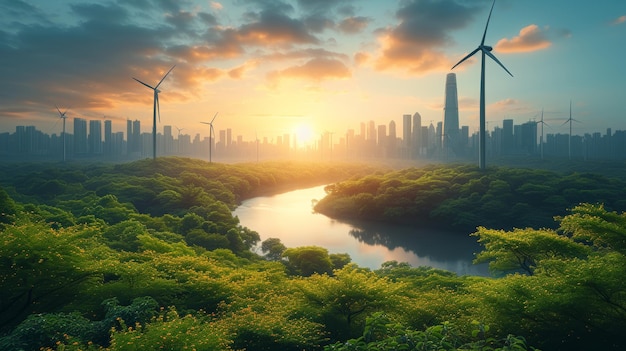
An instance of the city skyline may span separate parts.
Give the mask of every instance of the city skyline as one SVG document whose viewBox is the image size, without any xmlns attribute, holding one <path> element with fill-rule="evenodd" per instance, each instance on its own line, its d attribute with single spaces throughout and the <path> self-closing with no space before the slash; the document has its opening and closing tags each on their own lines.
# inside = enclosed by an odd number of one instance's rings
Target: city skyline
<svg viewBox="0 0 626 351">
<path fill-rule="evenodd" d="M 304 145 L 300 143 L 296 134 L 285 134 L 247 139 L 232 129 L 219 130 L 219 138 L 201 137 L 198 132 L 194 135 L 182 134 L 179 128 L 176 136 L 171 125 L 163 125 L 163 132 L 156 135 L 156 148 L 161 156 L 184 156 L 211 160 L 211 149 L 218 151 L 220 161 L 259 161 L 259 152 L 264 160 L 305 158 L 362 161 L 377 159 L 436 162 L 444 161 L 475 162 L 478 157 L 479 132 L 470 133 L 468 126 L 462 126 L 457 130 L 458 142 L 454 150 L 446 141 L 443 121 L 422 125 L 420 113 L 402 115 L 398 124 L 394 118 L 386 124 L 376 124 L 373 120 L 361 122 L 343 133 L 325 132 L 318 136 L 313 143 Z M 0 157 L 9 160 L 35 160 L 59 161 L 61 155 L 65 163 L 65 140 L 67 135 L 70 159 L 76 160 L 87 159 L 122 162 L 144 158 L 153 157 L 153 134 L 142 130 L 140 120 L 127 120 L 126 132 L 112 132 L 111 120 L 89 120 L 74 117 L 73 124 L 76 134 L 59 135 L 55 134 L 49 135 L 37 130 L 35 126 L 17 126 L 14 133 L 0 132 Z M 508 156 L 544 158 L 544 154 L 551 158 L 584 159 L 625 159 L 626 131 L 609 129 L 577 136 L 566 133 L 547 133 L 544 138 L 539 135 L 541 120 L 515 124 L 512 119 L 503 119 L 500 124 L 492 123 L 486 134 L 486 153 L 488 157 Z"/>
<path fill-rule="evenodd" d="M 0 3 L 1 36 L 0 54 L 5 64 L 0 66 L 0 131 L 13 131 L 17 125 L 32 125 L 49 134 L 62 132 L 56 105 L 70 117 L 111 119 L 113 131 L 125 131 L 127 119 L 138 120 L 150 127 L 152 99 L 132 78 L 147 79 L 163 76 L 172 65 L 178 65 L 163 84 L 160 124 L 178 127 L 191 134 L 209 135 L 201 123 L 221 111 L 215 129 L 240 129 L 247 140 L 263 135 L 297 134 L 313 139 L 326 132 L 340 133 L 361 120 L 372 120 L 381 125 L 404 114 L 420 113 L 423 125 L 443 121 L 445 80 L 452 64 L 465 56 L 476 41 L 476 33 L 482 33 L 491 0 L 473 2 L 420 0 L 383 2 L 362 0 L 329 2 L 285 1 L 181 1 L 175 2 L 17 1 Z M 560 126 L 568 117 L 569 100 L 573 101 L 574 136 L 610 129 L 626 130 L 626 108 L 623 103 L 621 58 L 626 55 L 625 46 L 617 44 L 626 34 L 626 8 L 615 1 L 591 5 L 583 1 L 527 1 L 497 0 L 486 41 L 494 44 L 494 52 L 517 76 L 512 80 L 488 62 L 487 122 L 513 118 L 516 124 L 538 119 L 543 108 L 547 133 L 566 133 L 569 126 Z M 459 102 L 459 124 L 469 126 L 470 134 L 477 130 L 479 62 L 474 60 L 456 68 Z"/>
</svg>

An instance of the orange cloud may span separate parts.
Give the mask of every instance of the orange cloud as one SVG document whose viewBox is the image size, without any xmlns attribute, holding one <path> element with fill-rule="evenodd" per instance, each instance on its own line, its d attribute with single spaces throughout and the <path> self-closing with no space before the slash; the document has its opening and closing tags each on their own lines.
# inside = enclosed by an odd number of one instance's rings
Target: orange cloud
<svg viewBox="0 0 626 351">
<path fill-rule="evenodd" d="M 382 56 L 376 60 L 375 68 L 379 70 L 384 70 L 396 68 L 414 73 L 421 74 L 431 71 L 438 70 L 448 71 L 453 64 L 444 54 L 413 41 L 403 40 L 397 36 L 388 34 L 381 38 L 382 50 Z"/>
<path fill-rule="evenodd" d="M 545 49 L 551 46 L 551 41 L 547 39 L 546 32 L 541 30 L 537 25 L 531 24 L 521 29 L 518 36 L 514 37 L 511 39 L 502 39 L 498 41 L 494 48 L 499 52 L 507 53 L 524 52 L 531 52 Z"/>
<path fill-rule="evenodd" d="M 613 21 L 612 22 L 613 25 L 617 25 L 619 24 L 626 23 L 626 15 L 624 15 L 617 18 Z"/>
<path fill-rule="evenodd" d="M 228 71 L 228 76 L 231 78 L 236 79 L 240 79 L 244 77 L 245 72 L 257 66 L 259 62 L 253 61 L 249 61 L 239 66 Z"/>
<path fill-rule="evenodd" d="M 319 81 L 329 79 L 339 79 L 351 77 L 351 72 L 347 66 L 342 62 L 338 60 L 325 58 L 314 58 L 302 65 L 298 66 L 293 66 L 283 70 L 273 72 L 268 75 L 271 80 L 274 80 L 280 78 L 302 78 L 315 81 Z"/>
<path fill-rule="evenodd" d="M 364 52 L 358 52 L 354 54 L 354 60 L 356 64 L 360 66 L 361 65 L 366 64 L 370 59 L 371 58 L 369 54 Z"/>
</svg>

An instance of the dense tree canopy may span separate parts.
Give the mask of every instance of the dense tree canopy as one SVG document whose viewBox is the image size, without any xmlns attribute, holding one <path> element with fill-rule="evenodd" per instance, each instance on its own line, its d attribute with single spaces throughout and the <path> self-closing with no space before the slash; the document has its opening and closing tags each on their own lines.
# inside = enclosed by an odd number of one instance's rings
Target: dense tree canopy
<svg viewBox="0 0 626 351">
<path fill-rule="evenodd" d="M 331 217 L 342 219 L 354 219 L 413 224 L 424 226 L 442 226 L 471 230 L 479 226 L 501 229 L 532 227 L 555 227 L 553 216 L 566 214 L 567 210 L 581 203 L 603 204 L 607 209 L 626 211 L 626 199 L 622 196 L 626 181 L 593 173 L 572 173 L 566 174 L 543 170 L 505 167 L 492 167 L 484 171 L 472 166 L 439 166 L 412 168 L 355 178 L 326 186 L 327 196 L 316 204 L 315 210 Z"/>
<path fill-rule="evenodd" d="M 259 193 L 348 177 L 348 172 L 372 172 L 366 167 L 350 166 L 337 172 L 336 167 L 290 164 L 220 165 L 182 159 L 168 158 L 119 165 L 65 166 L 20 165 L 1 178 L 0 205 L 5 214 L 0 223 L 0 350 L 74 350 L 103 351 L 160 349 L 181 350 L 530 350 L 536 347 L 546 350 L 623 350 L 626 346 L 622 333 L 626 326 L 626 294 L 622 286 L 626 269 L 626 214 L 612 209 L 620 204 L 609 193 L 592 190 L 601 181 L 613 192 L 618 181 L 591 175 L 571 175 L 550 184 L 551 173 L 534 177 L 519 170 L 498 169 L 485 173 L 438 167 L 378 173 L 335 184 L 332 189 L 351 196 L 365 214 L 379 214 L 378 200 L 391 204 L 386 215 L 404 216 L 407 204 L 449 201 L 451 194 L 466 194 L 495 203 L 478 207 L 481 211 L 511 203 L 519 194 L 536 199 L 582 195 L 590 201 L 556 213 L 556 228 L 523 226 L 508 230 L 479 225 L 474 234 L 484 248 L 475 259 L 489 262 L 495 277 L 462 276 L 428 267 L 414 267 L 402 262 L 386 262 L 376 271 L 352 265 L 349 256 L 317 247 L 286 248 L 277 240 L 266 240 L 260 247 L 267 256 L 256 255 L 251 248 L 259 244 L 259 234 L 241 226 L 230 211 L 242 199 Z M 540 187 L 539 177 L 552 187 L 563 185 L 558 192 Z M 400 195 L 420 190 L 410 202 Z M 464 216 L 479 218 L 473 210 Z M 344 206 L 353 206 L 344 196 Z"/>
</svg>

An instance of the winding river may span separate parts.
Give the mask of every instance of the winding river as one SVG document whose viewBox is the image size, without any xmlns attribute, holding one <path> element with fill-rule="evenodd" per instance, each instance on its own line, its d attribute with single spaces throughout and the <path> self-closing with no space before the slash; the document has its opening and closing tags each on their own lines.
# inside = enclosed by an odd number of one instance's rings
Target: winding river
<svg viewBox="0 0 626 351">
<path fill-rule="evenodd" d="M 347 223 L 335 220 L 318 213 L 314 213 L 312 209 L 313 202 L 325 196 L 324 186 L 298 190 L 270 196 L 258 197 L 244 201 L 234 212 L 242 225 L 259 233 L 262 241 L 269 238 L 279 238 L 286 247 L 319 246 L 328 249 L 330 253 L 348 253 L 354 262 L 362 267 L 378 269 L 383 262 L 394 260 L 400 262 L 408 262 L 412 267 L 429 266 L 454 272 L 460 275 L 476 275 L 489 276 L 486 264 L 474 265 L 472 261 L 475 252 L 481 251 L 481 247 L 469 233 L 448 232 L 437 230 L 424 230 L 408 226 L 364 223 Z"/>
</svg>

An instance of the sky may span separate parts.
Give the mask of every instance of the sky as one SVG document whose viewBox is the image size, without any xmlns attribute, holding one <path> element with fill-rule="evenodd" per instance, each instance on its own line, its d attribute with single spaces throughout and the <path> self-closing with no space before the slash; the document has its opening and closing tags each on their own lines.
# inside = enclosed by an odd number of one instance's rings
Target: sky
<svg viewBox="0 0 626 351">
<path fill-rule="evenodd" d="M 208 136 L 209 128 L 205 123 L 218 114 L 214 122 L 215 131 L 230 128 L 246 140 L 294 133 L 303 143 L 325 132 L 341 134 L 371 120 L 382 125 L 394 120 L 401 136 L 402 114 L 420 113 L 423 125 L 442 121 L 446 74 L 457 74 L 460 125 L 469 125 L 471 133 L 478 130 L 480 79 L 480 54 L 451 70 L 452 66 L 480 44 L 492 0 L 97 0 L 0 0 L 0 132 L 14 132 L 17 125 L 33 125 L 47 134 L 60 134 L 62 126 L 56 107 L 68 113 L 68 132 L 72 133 L 72 117 L 113 120 L 113 131 L 125 131 L 126 120 L 141 120 L 142 131 L 151 132 L 153 113 L 153 92 L 132 77 L 154 86 L 172 66 L 176 65 L 159 87 L 160 114 L 159 133 L 166 124 L 183 134 Z M 506 119 L 513 119 L 517 124 L 540 119 L 542 111 L 547 125 L 544 133 L 567 133 L 571 101 L 574 134 L 626 129 L 626 65 L 626 0 L 496 0 L 485 41 L 514 77 L 489 59 L 486 64 L 486 118 L 489 131 Z"/>
</svg>

